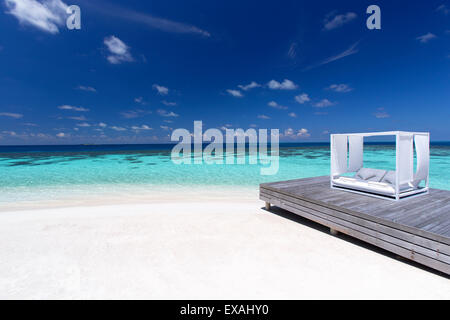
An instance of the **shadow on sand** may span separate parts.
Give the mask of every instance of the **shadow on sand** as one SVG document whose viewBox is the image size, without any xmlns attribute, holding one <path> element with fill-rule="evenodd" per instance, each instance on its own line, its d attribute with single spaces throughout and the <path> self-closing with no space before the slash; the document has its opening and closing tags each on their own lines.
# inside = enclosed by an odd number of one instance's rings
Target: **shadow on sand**
<svg viewBox="0 0 450 320">
<path fill-rule="evenodd" d="M 389 258 L 394 259 L 423 270 L 445 278 L 450 280 L 450 276 L 442 272 L 433 269 L 416 262 L 412 260 L 407 259 L 388 251 L 365 242 L 355 238 L 339 232 L 338 235 L 334 235 L 330 234 L 330 229 L 330 228 L 305 218 L 283 209 L 276 206 L 271 206 L 270 210 L 266 210 L 263 206 L 261 209 L 271 213 L 280 217 L 316 230 L 320 232 L 329 234 L 330 236 L 333 236 L 350 243 L 364 248 L 385 256 Z"/>
</svg>

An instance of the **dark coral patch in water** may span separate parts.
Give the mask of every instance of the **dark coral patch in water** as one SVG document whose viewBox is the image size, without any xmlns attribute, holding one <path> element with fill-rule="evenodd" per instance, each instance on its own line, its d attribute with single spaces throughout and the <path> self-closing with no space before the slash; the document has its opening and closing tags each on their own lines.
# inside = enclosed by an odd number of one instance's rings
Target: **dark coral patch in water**
<svg viewBox="0 0 450 320">
<path fill-rule="evenodd" d="M 11 167 L 16 166 L 21 166 L 36 165 L 34 162 L 30 161 L 17 161 L 19 162 L 15 162 L 8 165 L 9 166 Z"/>
</svg>

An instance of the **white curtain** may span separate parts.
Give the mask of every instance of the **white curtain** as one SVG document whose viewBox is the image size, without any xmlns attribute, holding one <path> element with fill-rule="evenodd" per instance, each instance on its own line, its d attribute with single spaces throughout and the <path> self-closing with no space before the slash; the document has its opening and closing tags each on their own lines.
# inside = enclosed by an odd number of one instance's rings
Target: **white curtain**
<svg viewBox="0 0 450 320">
<path fill-rule="evenodd" d="M 361 168 L 363 167 L 363 148 L 364 138 L 361 136 L 349 136 L 348 141 L 349 139 L 349 153 L 348 170 L 349 172 L 353 172 L 357 171 Z"/>
<path fill-rule="evenodd" d="M 429 168 L 429 160 L 430 156 L 429 149 L 429 135 L 416 135 L 414 139 L 417 157 L 417 170 L 414 176 L 413 186 L 417 187 L 421 181 L 428 178 Z"/>
<path fill-rule="evenodd" d="M 333 135 L 332 138 L 331 163 L 331 170 L 332 176 L 339 175 L 347 172 L 347 136 L 343 135 Z"/>
<path fill-rule="evenodd" d="M 399 139 L 397 142 L 397 158 L 398 164 L 397 168 L 399 180 L 399 185 L 407 183 L 412 182 L 413 178 L 413 134 L 400 134 Z"/>
</svg>

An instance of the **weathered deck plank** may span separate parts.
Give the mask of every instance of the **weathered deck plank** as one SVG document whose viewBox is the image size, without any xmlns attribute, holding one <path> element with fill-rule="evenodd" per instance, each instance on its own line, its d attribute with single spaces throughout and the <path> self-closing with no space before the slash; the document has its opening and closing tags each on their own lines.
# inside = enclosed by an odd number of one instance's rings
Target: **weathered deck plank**
<svg viewBox="0 0 450 320">
<path fill-rule="evenodd" d="M 285 195 L 265 190 L 261 190 L 260 195 L 265 197 L 265 199 L 270 199 L 276 202 L 271 202 L 277 205 L 277 201 L 285 202 L 292 206 L 301 206 L 305 211 L 312 210 L 343 220 L 351 222 L 372 230 L 396 237 L 396 238 L 422 246 L 450 256 L 450 247 L 440 242 L 422 237 L 394 228 L 362 218 L 344 213 L 314 204 Z"/>
<path fill-rule="evenodd" d="M 381 199 L 330 188 L 329 177 L 325 176 L 260 184 L 260 199 L 312 220 L 380 247 L 450 275 L 450 191 L 431 189 L 429 194 L 418 197 L 396 201 Z"/>
</svg>

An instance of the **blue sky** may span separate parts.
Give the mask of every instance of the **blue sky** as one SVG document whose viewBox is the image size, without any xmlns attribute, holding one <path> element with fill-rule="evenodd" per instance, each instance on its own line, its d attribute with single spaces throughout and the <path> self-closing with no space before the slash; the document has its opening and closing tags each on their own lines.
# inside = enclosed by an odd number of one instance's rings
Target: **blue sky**
<svg viewBox="0 0 450 320">
<path fill-rule="evenodd" d="M 282 134 L 281 141 L 328 141 L 328 133 L 341 132 L 397 130 L 416 131 L 430 131 L 433 140 L 450 140 L 450 45 L 450 3 L 443 1 L 241 1 L 144 1 L 0 0 L 0 144 L 145 143 L 168 142 L 172 128 L 186 128 L 193 131 L 193 120 L 202 120 L 205 128 L 278 128 Z M 67 30 L 65 6 L 75 4 L 81 8 L 81 30 Z M 376 3 L 381 9 L 381 30 L 369 30 L 366 26 L 366 7 Z"/>
</svg>

